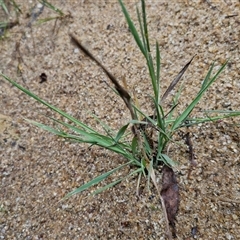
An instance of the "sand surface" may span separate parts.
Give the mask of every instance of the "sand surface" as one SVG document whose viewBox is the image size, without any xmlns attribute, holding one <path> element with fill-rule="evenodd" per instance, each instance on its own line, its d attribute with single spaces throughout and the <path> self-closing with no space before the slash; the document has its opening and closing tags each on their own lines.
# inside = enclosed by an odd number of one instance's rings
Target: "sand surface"
<svg viewBox="0 0 240 240">
<path fill-rule="evenodd" d="M 128 179 L 115 187 L 95 196 L 89 196 L 95 187 L 63 202 L 59 202 L 68 192 L 97 176 L 126 162 L 125 158 L 94 146 L 89 150 L 88 145 L 67 142 L 29 124 L 23 118 L 27 118 L 50 124 L 46 116 L 57 116 L 0 78 L 0 177 L 1 181 L 0 194 L 0 239 L 34 239 L 67 239 L 165 239 L 165 222 L 155 188 L 150 184 L 150 193 L 147 187 L 147 179 L 142 179 L 140 187 L 141 191 L 140 198 L 136 197 L 137 177 Z M 145 62 L 128 29 L 119 5 L 117 1 L 89 0 L 67 1 L 53 0 L 49 1 L 67 15 L 63 18 L 39 24 L 30 17 L 37 1 L 16 0 L 23 12 L 19 17 L 19 24 L 10 29 L 0 43 L 0 71 L 7 75 L 32 91 L 42 98 L 98 130 L 103 131 L 91 115 L 92 112 L 116 130 L 130 119 L 129 113 L 121 99 L 112 92 L 105 82 L 110 83 L 105 74 L 75 47 L 70 43 L 69 32 L 75 34 L 91 51 L 120 81 L 125 77 L 130 91 L 134 92 L 141 106 L 149 114 L 153 113 L 149 97 L 152 93 Z M 204 116 L 201 110 L 208 109 L 240 110 L 240 52 L 239 48 L 240 30 L 240 8 L 239 1 L 175 1 L 147 1 L 147 11 L 151 44 L 160 43 L 162 64 L 161 75 L 163 92 L 183 66 L 195 55 L 194 60 L 183 78 L 184 84 L 183 94 L 179 103 L 179 112 L 187 106 L 194 97 L 212 62 L 216 61 L 216 70 L 226 59 L 230 59 L 227 67 L 193 112 L 191 117 Z M 239 118 L 224 120 L 190 128 L 197 165 L 194 169 L 190 168 L 187 147 L 180 135 L 185 133 L 186 129 L 175 136 L 183 146 L 171 146 L 169 155 L 181 164 L 177 173 L 181 197 L 180 207 L 177 217 L 177 239 L 197 239 L 238 240 L 240 231 L 240 166 L 239 161 L 240 141 Z M 106 181 L 105 184 L 124 176 L 132 169 L 128 166 Z M 125 1 L 132 17 L 136 22 L 135 1 Z M 58 16 L 54 12 L 45 7 L 38 19 Z M 0 22 L 8 19 L 0 8 Z M 44 73 L 48 80 L 42 83 L 39 76 Z M 11 21 L 15 20 L 13 7 L 10 8 Z M 161 173 L 157 170 L 157 179 L 161 187 Z"/>
</svg>

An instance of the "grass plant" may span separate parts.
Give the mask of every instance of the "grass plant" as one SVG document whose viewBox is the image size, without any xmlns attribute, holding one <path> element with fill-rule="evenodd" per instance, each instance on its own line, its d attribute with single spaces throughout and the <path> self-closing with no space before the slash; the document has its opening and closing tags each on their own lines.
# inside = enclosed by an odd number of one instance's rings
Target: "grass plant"
<svg viewBox="0 0 240 240">
<path fill-rule="evenodd" d="M 240 112 L 230 111 L 217 111 L 213 113 L 222 113 L 219 115 L 201 118 L 195 117 L 191 119 L 190 114 L 194 108 L 199 102 L 204 94 L 217 79 L 217 78 L 227 65 L 227 61 L 220 67 L 216 73 L 212 75 L 214 63 L 211 66 L 200 87 L 199 91 L 187 108 L 179 114 L 176 114 L 177 104 L 180 95 L 178 92 L 173 98 L 173 107 L 165 110 L 162 104 L 174 87 L 175 87 L 190 64 L 192 59 L 185 65 L 161 97 L 160 64 L 160 52 L 158 43 L 156 41 L 155 48 L 156 56 L 152 56 L 148 35 L 147 21 L 145 5 L 145 1 L 141 0 L 141 14 L 137 7 L 138 22 L 140 26 L 140 34 L 136 29 L 135 25 L 131 19 L 127 10 L 122 0 L 118 0 L 130 30 L 136 42 L 146 61 L 153 91 L 152 101 L 155 107 L 155 111 L 152 116 L 149 116 L 140 109 L 132 100 L 130 95 L 118 82 L 114 76 L 97 60 L 92 55 L 73 35 L 70 36 L 77 46 L 103 69 L 115 86 L 117 94 L 122 98 L 130 112 L 132 118 L 127 124 L 123 126 L 114 134 L 114 131 L 110 131 L 106 130 L 106 126 L 110 129 L 106 124 L 103 126 L 106 133 L 105 135 L 99 132 L 63 111 L 45 101 L 7 76 L 1 73 L 2 77 L 17 88 L 58 114 L 69 120 L 68 123 L 59 120 L 55 118 L 49 118 L 59 126 L 56 128 L 31 120 L 26 120 L 30 123 L 35 125 L 60 137 L 99 146 L 124 156 L 128 162 L 96 178 L 80 187 L 67 195 L 68 197 L 81 192 L 98 183 L 103 180 L 116 171 L 125 166 L 131 164 L 135 165 L 136 169 L 127 176 L 140 173 L 145 175 L 146 169 L 149 173 L 160 161 L 172 168 L 176 165 L 175 161 L 165 154 L 166 145 L 171 141 L 173 135 L 178 129 L 198 124 L 230 117 L 239 116 Z M 152 147 L 151 140 L 144 129 L 147 126 L 151 127 L 157 134 L 157 142 L 154 150 Z M 107 188 L 113 186 L 126 177 L 123 178 L 97 191 L 98 193 Z M 132 132 L 133 138 L 131 142 L 127 141 L 125 137 Z M 44 4 L 48 3 L 50 8 L 56 8 L 44 0 Z M 60 129 L 68 128 L 70 133 Z M 131 132 L 130 125 L 134 126 Z"/>
<path fill-rule="evenodd" d="M 191 117 L 190 114 L 227 65 L 227 60 L 214 74 L 213 71 L 215 64 L 211 65 L 206 76 L 203 80 L 198 92 L 193 98 L 192 102 L 180 113 L 178 109 L 178 101 L 182 91 L 178 91 L 173 98 L 173 103 L 171 108 L 165 107 L 164 103 L 170 92 L 174 89 L 193 60 L 193 58 L 188 62 L 177 75 L 164 93 L 161 87 L 160 68 L 161 62 L 160 51 L 158 43 L 156 41 L 153 52 L 150 45 L 145 4 L 145 0 L 141 0 L 141 9 L 137 8 L 137 14 L 139 27 L 140 31 L 138 31 L 129 14 L 122 0 L 118 0 L 132 35 L 138 47 L 146 61 L 153 93 L 151 99 L 155 108 L 153 113 L 150 117 L 140 108 L 131 95 L 118 81 L 78 40 L 75 36 L 70 34 L 70 38 L 75 45 L 104 71 L 114 85 L 116 94 L 121 97 L 130 113 L 131 118 L 127 124 L 123 126 L 117 131 L 112 130 L 106 123 L 102 124 L 105 134 L 99 132 L 84 123 L 45 101 L 7 76 L 1 73 L 3 78 L 23 92 L 48 108 L 57 113 L 68 121 L 61 121 L 52 117 L 49 118 L 55 123 L 53 127 L 31 120 L 26 121 L 56 135 L 63 138 L 81 143 L 87 143 L 91 145 L 96 145 L 114 152 L 121 155 L 127 159 L 126 163 L 119 166 L 95 178 L 76 189 L 66 195 L 64 199 L 79 193 L 101 182 L 115 172 L 128 165 L 135 165 L 135 168 L 127 175 L 93 192 L 93 194 L 99 193 L 117 184 L 128 177 L 138 174 L 147 177 L 149 182 L 151 179 L 159 194 L 159 190 L 156 183 L 154 168 L 160 164 L 164 164 L 171 168 L 177 167 L 177 163 L 167 155 L 166 150 L 169 143 L 172 142 L 173 135 L 181 128 L 217 120 L 230 117 L 239 116 L 240 112 L 228 111 L 222 111 L 210 112 L 206 112 L 206 117 Z M 40 1 L 60 15 L 63 13 L 46 1 Z M 132 134 L 132 141 L 129 140 L 129 134 Z M 151 129 L 150 134 L 146 129 Z M 153 137 L 153 132 L 157 136 Z M 155 51 L 155 55 L 151 54 Z M 68 132 L 63 129 L 68 129 Z"/>
</svg>

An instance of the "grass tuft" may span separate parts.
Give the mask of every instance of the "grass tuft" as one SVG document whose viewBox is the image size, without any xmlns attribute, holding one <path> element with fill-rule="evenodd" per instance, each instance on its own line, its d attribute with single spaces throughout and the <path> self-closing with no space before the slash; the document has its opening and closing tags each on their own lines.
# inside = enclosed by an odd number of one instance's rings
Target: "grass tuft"
<svg viewBox="0 0 240 240">
<path fill-rule="evenodd" d="M 174 167 L 178 164 L 166 154 L 166 148 L 169 142 L 172 142 L 172 137 L 178 129 L 225 118 L 239 116 L 240 111 L 211 111 L 211 113 L 220 113 L 220 115 L 212 116 L 208 116 L 210 112 L 206 112 L 207 116 L 203 118 L 194 117 L 194 118 L 189 117 L 192 111 L 212 84 L 216 81 L 219 75 L 227 65 L 227 61 L 220 67 L 216 73 L 212 76 L 212 71 L 214 67 L 214 62 L 211 66 L 206 76 L 203 81 L 199 91 L 193 100 L 182 113 L 176 114 L 179 99 L 181 92 L 180 90 L 173 98 L 173 107 L 169 109 L 164 109 L 163 103 L 181 79 L 181 78 L 191 63 L 193 58 L 186 64 L 175 78 L 162 96 L 160 98 L 160 88 L 161 84 L 160 77 L 160 53 L 158 43 L 155 44 L 156 52 L 155 62 L 154 62 L 149 42 L 145 4 L 144 0 L 142 0 L 142 6 L 141 11 L 137 9 L 138 20 L 140 27 L 140 34 L 136 29 L 122 0 L 118 0 L 129 27 L 138 47 L 146 60 L 150 76 L 153 93 L 152 100 L 155 106 L 155 110 L 152 116 L 147 116 L 133 100 L 130 94 L 127 90 L 122 87 L 114 76 L 80 43 L 75 36 L 70 35 L 72 42 L 103 70 L 115 86 L 116 92 L 122 99 L 129 110 L 132 119 L 125 125 L 120 128 L 115 135 L 105 123 L 106 134 L 103 135 L 84 123 L 45 101 L 4 74 L 0 74 L 3 78 L 33 99 L 44 105 L 64 118 L 69 120 L 69 124 L 54 118 L 49 118 L 59 127 L 55 128 L 31 120 L 27 120 L 28 122 L 65 139 L 70 139 L 79 142 L 89 143 L 91 145 L 97 145 L 122 155 L 129 160 L 126 164 L 118 167 L 111 171 L 96 178 L 67 195 L 71 196 L 84 190 L 100 182 L 114 172 L 123 167 L 130 164 L 135 165 L 138 169 L 129 175 L 141 172 L 145 175 L 145 172 L 162 162 L 170 167 Z M 53 10 L 61 15 L 63 14 L 60 10 L 46 1 L 40 1 Z M 157 133 L 157 138 L 153 140 L 153 136 L 147 133 L 147 128 L 150 128 L 151 132 Z M 126 135 L 133 134 L 132 141 L 126 140 Z M 137 119 L 142 115 L 145 119 Z M 64 130 L 69 129 L 70 134 Z"/>
<path fill-rule="evenodd" d="M 137 193 L 139 188 L 139 184 L 141 176 L 146 176 L 149 184 L 151 180 L 160 195 L 155 176 L 155 168 L 160 164 L 165 165 L 172 169 L 179 164 L 169 157 L 166 150 L 174 135 L 179 129 L 189 127 L 194 125 L 211 121 L 216 121 L 225 118 L 240 116 L 240 111 L 205 111 L 206 117 L 190 117 L 192 112 L 207 91 L 214 83 L 227 65 L 227 60 L 213 75 L 214 62 L 210 67 L 208 72 L 201 85 L 197 94 L 184 110 L 179 113 L 178 106 L 178 100 L 181 94 L 181 86 L 172 100 L 172 107 L 165 107 L 164 102 L 169 96 L 169 94 L 180 82 L 183 76 L 193 60 L 194 56 L 186 63 L 173 80 L 165 92 L 161 94 L 161 87 L 160 68 L 161 62 L 159 45 L 156 41 L 155 48 L 156 55 L 153 57 L 149 38 L 145 1 L 141 0 L 141 9 L 137 8 L 137 14 L 140 31 L 138 32 L 122 0 L 118 0 L 129 28 L 137 46 L 145 59 L 149 74 L 152 91 L 151 100 L 155 107 L 153 114 L 150 116 L 145 113 L 134 99 L 127 89 L 123 87 L 105 66 L 91 54 L 74 35 L 70 33 L 70 39 L 78 48 L 101 68 L 115 86 L 114 91 L 124 102 L 130 113 L 130 119 L 128 123 L 115 132 L 105 123 L 103 123 L 95 116 L 105 131 L 105 135 L 99 132 L 51 104 L 42 99 L 7 76 L 1 73 L 0 74 L 5 80 L 26 94 L 62 117 L 68 120 L 68 123 L 49 117 L 55 124 L 53 127 L 31 120 L 26 120 L 30 123 L 51 133 L 63 138 L 81 143 L 87 143 L 91 145 L 96 145 L 114 152 L 121 155 L 127 159 L 126 163 L 119 166 L 95 178 L 69 193 L 65 196 L 63 200 L 88 189 L 104 180 L 112 174 L 124 167 L 131 165 L 136 166 L 130 173 L 95 191 L 93 194 L 99 193 L 117 184 L 127 178 L 139 174 L 139 179 L 137 185 Z M 39 1 L 44 5 L 54 11 L 62 18 L 63 12 L 45 0 Z M 0 4 L 7 14 L 6 7 L 1 0 Z M 132 135 L 132 140 L 128 140 L 130 135 Z"/>
</svg>

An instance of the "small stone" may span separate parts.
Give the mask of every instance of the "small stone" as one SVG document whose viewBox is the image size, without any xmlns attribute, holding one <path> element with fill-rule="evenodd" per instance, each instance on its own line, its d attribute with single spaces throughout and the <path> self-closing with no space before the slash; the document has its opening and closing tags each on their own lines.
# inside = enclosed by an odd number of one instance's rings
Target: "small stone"
<svg viewBox="0 0 240 240">
<path fill-rule="evenodd" d="M 77 48 L 75 48 L 74 51 L 75 54 L 79 53 L 79 49 Z"/>
<path fill-rule="evenodd" d="M 217 50 L 216 46 L 210 46 L 208 50 L 209 50 L 210 53 L 216 53 L 218 49 Z"/>
<path fill-rule="evenodd" d="M 223 103 L 222 106 L 222 107 L 226 108 L 231 106 L 231 103 L 229 102 L 225 102 L 227 103 Z"/>
<path fill-rule="evenodd" d="M 238 216 L 235 214 L 233 214 L 232 217 L 234 221 L 238 220 Z"/>
</svg>

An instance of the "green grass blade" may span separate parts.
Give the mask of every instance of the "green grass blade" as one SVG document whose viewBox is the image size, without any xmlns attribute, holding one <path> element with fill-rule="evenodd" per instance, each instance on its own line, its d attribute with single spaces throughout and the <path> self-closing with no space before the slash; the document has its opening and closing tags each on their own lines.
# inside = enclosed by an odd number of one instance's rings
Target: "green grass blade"
<svg viewBox="0 0 240 240">
<path fill-rule="evenodd" d="M 235 115 L 236 113 L 236 116 L 240 115 L 240 111 L 226 110 L 206 110 L 203 112 L 208 113 L 220 113 L 227 114 L 231 114 Z"/>
<path fill-rule="evenodd" d="M 159 106 L 156 101 L 156 103 L 157 105 L 155 109 L 157 110 L 157 117 L 158 125 L 161 130 L 161 131 L 158 135 L 158 152 L 162 152 L 165 147 L 166 143 L 169 141 L 170 137 L 169 135 L 168 137 L 168 133 L 166 129 L 166 125 L 165 120 L 163 114 L 164 116 L 163 110 L 160 104 Z"/>
<path fill-rule="evenodd" d="M 15 12 L 18 13 L 22 14 L 22 12 L 18 4 L 13 0 L 11 0 L 12 5 L 13 4 Z"/>
<path fill-rule="evenodd" d="M 129 124 L 130 123 L 127 124 L 122 127 L 121 128 L 117 134 L 117 135 L 114 140 L 115 140 L 116 143 L 118 143 L 118 142 L 122 137 L 125 133 L 127 128 L 128 128 Z"/>
<path fill-rule="evenodd" d="M 112 174 L 118 170 L 126 166 L 131 164 L 133 162 L 131 161 L 130 161 L 126 163 L 117 167 L 93 179 L 85 184 L 67 194 L 62 200 L 64 200 L 72 196 L 80 193 L 85 190 L 86 190 L 95 185 L 99 183 L 104 180 Z"/>
<path fill-rule="evenodd" d="M 159 96 L 159 87 L 157 79 L 155 73 L 154 66 L 152 58 L 151 53 L 148 36 L 147 25 L 146 19 L 143 19 L 146 17 L 145 8 L 145 4 L 143 0 L 142 3 L 142 9 L 143 25 L 141 19 L 140 14 L 137 7 L 139 26 L 140 24 L 141 33 L 143 40 L 145 50 L 146 54 L 145 58 L 146 58 L 148 68 L 150 76 L 153 89 L 155 98 L 158 98 Z M 143 9 L 144 7 L 144 11 Z"/>
<path fill-rule="evenodd" d="M 113 135 L 114 132 L 109 126 L 99 119 L 97 115 L 91 113 L 91 114 L 94 118 L 102 127 L 105 132 L 109 135 Z"/>
<path fill-rule="evenodd" d="M 132 154 L 135 158 L 137 151 L 138 141 L 137 137 L 133 137 L 131 146 L 132 150 Z"/>
<path fill-rule="evenodd" d="M 6 14 L 9 15 L 9 12 L 7 7 L 3 0 L 0 0 L 0 5 Z"/>
<path fill-rule="evenodd" d="M 147 121 L 149 121 L 148 125 L 149 124 L 152 124 L 154 128 L 162 134 L 164 135 L 164 137 L 168 138 L 168 135 L 160 128 L 158 126 L 157 122 L 150 117 L 144 113 L 138 108 L 134 105 L 132 105 L 134 109 L 147 119 Z M 145 125 L 145 122 L 144 123 Z"/>
<path fill-rule="evenodd" d="M 173 117 L 174 111 L 178 105 L 179 99 L 180 98 L 183 87 L 183 83 L 182 83 L 178 91 L 174 97 L 173 100 L 172 106 L 168 113 L 164 116 L 165 119 L 166 129 L 168 128 L 169 124 L 175 121 Z"/>
<path fill-rule="evenodd" d="M 213 122 L 224 119 L 234 117 L 240 116 L 240 112 L 234 112 L 236 113 L 232 113 L 223 115 L 213 116 L 209 116 L 205 118 L 187 118 L 187 123 L 182 124 L 180 127 L 187 127 L 200 124 L 200 123 Z"/>
<path fill-rule="evenodd" d="M 149 140 L 144 132 L 142 132 L 143 141 L 144 149 L 145 153 L 149 156 L 152 156 L 152 148 L 150 147 Z"/>
<path fill-rule="evenodd" d="M 225 62 L 213 77 L 206 83 L 204 88 L 201 88 L 199 92 L 195 98 L 191 103 L 185 110 L 175 121 L 171 129 L 173 133 L 177 128 L 179 128 L 189 115 L 200 100 L 205 92 L 206 92 L 211 85 L 217 78 L 219 75 L 223 70 L 226 67 L 227 63 L 228 62 Z M 212 67 L 211 67 L 209 71 L 211 71 Z"/>
<path fill-rule="evenodd" d="M 138 169 L 132 172 L 126 176 L 111 183 L 97 190 L 90 195 L 95 195 L 100 193 L 116 185 L 121 182 L 127 178 L 129 178 L 129 177 L 142 171 L 141 167 L 140 169 L 139 167 Z"/>
<path fill-rule="evenodd" d="M 151 123 L 155 126 L 156 126 L 156 122 L 150 117 L 147 115 L 136 106 L 133 104 L 132 105 L 132 106 L 136 111 L 137 112 Z"/>
<path fill-rule="evenodd" d="M 129 123 L 134 124 L 147 124 L 149 123 L 145 121 L 135 120 L 130 120 Z"/>
<path fill-rule="evenodd" d="M 214 67 L 214 63 L 212 63 L 210 68 L 205 78 L 202 83 L 201 89 L 204 89 L 209 81 L 210 77 L 211 77 L 212 71 Z"/>
<path fill-rule="evenodd" d="M 134 156 L 131 151 L 132 149 L 131 145 L 120 142 L 116 142 L 110 135 L 110 137 L 103 135 L 99 133 L 90 133 L 69 124 L 58 120 L 51 117 L 47 117 L 49 118 L 53 121 L 68 128 L 73 131 L 79 134 L 79 135 L 70 134 L 63 131 L 49 129 L 47 125 L 46 127 L 44 124 L 38 125 L 40 124 L 31 120 L 28 120 L 29 122 L 38 126 L 39 127 L 43 125 L 43 129 L 58 135 L 59 137 L 63 137 L 66 139 L 70 139 L 75 141 L 84 143 L 88 143 L 92 145 L 97 145 L 104 148 L 114 152 L 123 156 L 127 159 L 129 160 L 133 160 L 135 165 L 139 166 L 140 164 L 138 160 L 134 158 Z"/>
<path fill-rule="evenodd" d="M 154 66 L 152 58 L 151 53 L 148 53 L 147 65 L 148 65 L 149 72 L 152 84 L 154 93 L 154 98 L 158 99 L 159 95 L 158 89 L 160 88 L 158 87 L 156 78 L 155 73 Z"/>
<path fill-rule="evenodd" d="M 64 133 L 66 132 L 60 130 L 56 130 L 56 129 L 44 124 L 31 120 L 27 119 L 24 119 L 28 122 L 46 131 L 53 133 L 55 135 L 66 138 L 67 137 L 67 133 Z"/>
<path fill-rule="evenodd" d="M 119 0 L 119 3 L 122 9 L 122 11 L 125 17 L 128 24 L 130 30 L 138 46 L 145 57 L 147 58 L 147 54 L 144 48 L 144 46 L 136 29 L 135 26 L 132 21 L 127 10 L 126 10 L 125 6 L 122 1 L 123 0 Z"/>
<path fill-rule="evenodd" d="M 159 131 L 159 136 L 158 149 L 162 151 L 167 142 L 171 140 L 169 133 L 166 132 L 166 129 L 164 124 L 162 123 L 158 123 L 150 117 L 144 113 L 138 108 L 134 105 L 132 105 L 134 109 L 138 112 L 143 116 L 144 116 L 149 123 L 150 124 L 152 124 L 152 128 L 153 127 L 157 130 L 155 131 Z M 162 113 L 161 106 L 159 105 L 157 105 L 158 106 L 156 107 L 161 109 L 158 111 Z M 163 119 L 160 118 L 162 117 L 159 117 L 160 121 L 166 121 Z M 159 125 L 162 126 L 163 129 L 160 128 Z M 175 120 L 171 120 L 171 122 L 173 121 Z M 159 116 L 161 116 L 160 113 Z M 162 124 L 164 125 L 161 125 Z"/>
<path fill-rule="evenodd" d="M 141 41 L 140 37 L 122 1 L 123 0 L 119 0 L 119 2 L 121 6 L 129 27 L 134 38 L 138 46 L 146 59 L 149 72 L 152 83 L 155 98 L 158 98 L 159 93 L 154 68 L 154 66 L 150 50 L 148 35 L 147 26 L 146 16 L 145 9 L 145 4 L 143 0 L 142 3 L 142 11 L 143 23 L 142 23 L 139 11 L 137 10 L 138 19 L 140 27 L 141 34 L 143 40 Z"/>
<path fill-rule="evenodd" d="M 86 132 L 83 128 L 83 130 L 76 127 L 53 118 L 49 117 L 52 120 L 66 127 L 79 134 L 79 135 L 70 134 L 66 133 L 63 135 L 61 131 L 60 134 L 57 134 L 58 136 L 74 140 L 79 142 L 88 143 L 92 145 L 97 145 L 106 149 L 108 149 L 112 151 L 122 155 L 128 159 L 133 159 L 132 155 L 127 152 L 131 152 L 131 146 L 121 143 L 116 143 L 114 139 L 111 137 L 106 136 L 99 133 L 92 133 Z M 30 120 L 28 120 L 29 122 L 34 124 L 37 125 L 34 121 Z M 44 129 L 50 131 L 46 128 L 48 127 L 47 125 Z M 51 132 L 55 134 L 55 132 L 51 131 Z"/>
<path fill-rule="evenodd" d="M 114 142 L 109 138 L 103 135 L 98 134 L 100 135 L 85 132 L 85 131 L 80 129 L 76 129 L 75 127 L 55 119 L 51 118 L 52 120 L 65 126 L 75 131 L 77 131 L 82 134 L 80 135 L 76 135 L 67 133 L 61 130 L 58 130 L 47 125 L 31 120 L 25 119 L 28 122 L 42 129 L 52 133 L 57 136 L 62 137 L 66 139 L 70 139 L 79 142 L 87 143 L 100 146 L 122 155 L 127 158 L 130 158 L 130 155 L 128 155 L 125 149 L 129 146 L 125 145 L 113 145 Z M 128 150 L 131 150 L 130 146 Z"/>
<path fill-rule="evenodd" d="M 80 135 L 76 135 L 67 133 L 64 131 L 59 129 L 53 128 L 49 126 L 32 120 L 26 119 L 24 119 L 28 122 L 40 128 L 60 137 L 62 137 L 66 139 L 70 139 L 74 140 L 78 142 L 83 142 L 92 144 L 96 144 L 98 141 L 97 137 L 94 138 L 91 134 L 87 134 L 87 133 L 82 136 Z M 52 120 L 56 122 L 64 124 L 63 123 L 58 120 L 51 118 Z"/>
<path fill-rule="evenodd" d="M 65 15 L 64 14 L 61 10 L 54 6 L 46 0 L 38 0 L 38 1 L 47 7 L 55 12 L 61 16 Z"/>
<path fill-rule="evenodd" d="M 157 100 L 159 103 L 161 93 L 160 92 L 160 66 L 161 64 L 160 51 L 158 42 L 156 42 L 156 81 L 158 96 Z"/>
<path fill-rule="evenodd" d="M 150 52 L 150 47 L 148 35 L 147 20 L 145 6 L 145 1 L 143 0 L 141 1 L 142 9 L 142 16 L 144 29 L 144 33 L 146 41 L 147 47 L 147 51 Z"/>
<path fill-rule="evenodd" d="M 122 181 L 124 180 L 124 178 L 120 178 L 122 179 L 119 179 L 109 184 L 108 184 L 105 186 L 93 192 L 91 195 L 96 195 L 114 186 L 118 184 Z"/>
<path fill-rule="evenodd" d="M 6 76 L 4 74 L 0 73 L 1 76 L 5 78 L 5 80 L 6 80 L 23 92 L 29 96 L 33 98 L 37 101 L 46 106 L 50 109 L 58 113 L 62 116 L 71 121 L 77 125 L 85 129 L 90 132 L 94 133 L 98 133 L 97 132 L 83 123 L 79 121 L 75 118 L 71 116 L 63 111 L 45 101 L 40 98 L 30 91 L 19 84 L 12 80 Z"/>
<path fill-rule="evenodd" d="M 161 153 L 159 157 L 158 155 L 158 159 L 160 159 L 167 165 L 172 168 L 176 167 L 176 166 L 180 164 L 178 163 L 177 162 L 172 160 L 168 155 L 164 154 Z"/>
<path fill-rule="evenodd" d="M 8 22 L 0 22 L 0 28 L 6 28 L 8 26 Z"/>
<path fill-rule="evenodd" d="M 164 114 L 162 106 L 158 104 L 157 99 L 153 98 L 152 99 L 152 100 L 154 104 L 156 112 L 157 118 L 157 124 L 160 129 L 164 132 L 165 132 L 165 127 Z"/>
<path fill-rule="evenodd" d="M 169 123 L 174 122 L 173 115 L 174 111 L 178 104 L 176 104 L 172 106 L 168 113 L 164 116 L 165 122 L 165 129 L 167 129 L 169 125 Z"/>
<path fill-rule="evenodd" d="M 136 8 L 137 12 L 138 20 L 140 28 L 141 36 L 142 36 L 142 40 L 145 52 L 147 53 L 147 45 L 145 37 L 142 23 L 141 19 L 141 15 L 139 11 L 138 7 Z"/>
</svg>

